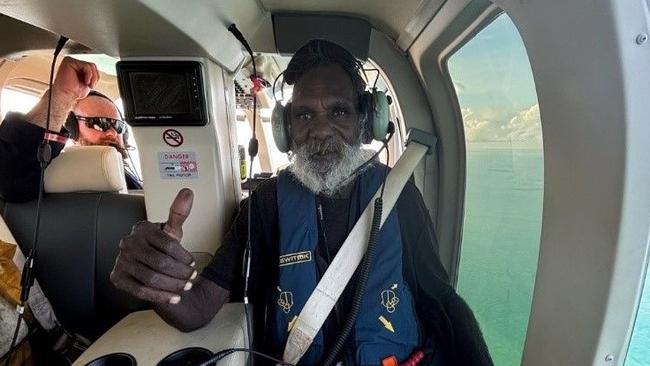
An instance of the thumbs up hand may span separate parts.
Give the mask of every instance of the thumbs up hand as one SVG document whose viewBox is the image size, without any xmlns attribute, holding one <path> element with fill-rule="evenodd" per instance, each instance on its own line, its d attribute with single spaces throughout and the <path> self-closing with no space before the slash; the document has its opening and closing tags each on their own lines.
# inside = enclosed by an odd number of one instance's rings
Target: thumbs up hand
<svg viewBox="0 0 650 366">
<path fill-rule="evenodd" d="M 170 208 L 168 219 L 166 223 L 162 226 L 162 230 L 170 236 L 179 242 L 182 240 L 183 233 L 182 226 L 189 215 L 193 204 L 193 192 L 189 189 L 186 188 L 179 191 Z"/>
<path fill-rule="evenodd" d="M 134 226 L 130 235 L 124 237 L 120 243 L 120 251 L 110 278 L 115 286 L 141 299 L 156 303 L 178 304 L 181 300 L 184 292 L 192 289 L 193 281 L 197 276 L 197 272 L 194 268 L 194 260 L 191 254 L 181 246 L 180 242 L 183 235 L 182 226 L 189 215 L 192 207 L 193 193 L 190 189 L 182 189 L 177 195 L 170 207 L 168 221 L 162 224 L 155 224 L 148 221 L 142 221 Z"/>
</svg>

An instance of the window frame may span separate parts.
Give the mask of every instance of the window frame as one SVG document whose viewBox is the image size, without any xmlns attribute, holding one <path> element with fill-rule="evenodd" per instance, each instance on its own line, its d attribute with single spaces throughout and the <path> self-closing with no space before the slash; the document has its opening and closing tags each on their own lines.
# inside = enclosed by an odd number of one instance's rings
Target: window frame
<svg viewBox="0 0 650 366">
<path fill-rule="evenodd" d="M 457 283 L 463 230 L 466 176 L 465 135 L 461 110 L 453 83 L 447 67 L 447 59 L 499 16 L 504 11 L 488 0 L 478 0 L 467 3 L 460 2 L 446 5 L 446 7 L 456 7 L 449 12 L 457 11 L 457 15 L 446 24 L 438 24 L 430 34 L 430 41 L 427 45 L 427 37 L 420 35 L 426 48 L 420 52 L 419 71 L 429 96 L 429 102 L 432 107 L 434 129 L 440 142 L 437 147 L 437 159 L 436 164 L 437 174 L 433 183 L 435 190 L 434 210 L 431 214 L 438 238 L 440 258 L 449 275 L 451 284 L 455 287 Z"/>
<path fill-rule="evenodd" d="M 457 150 L 459 157 L 459 176 L 458 183 L 459 189 L 457 198 L 459 215 L 457 215 L 459 221 L 454 234 L 457 239 L 454 244 L 453 259 L 453 271 L 450 271 L 450 278 L 455 289 L 457 285 L 459 274 L 465 218 L 465 205 L 467 181 L 466 173 L 467 165 L 467 160 L 466 153 L 467 149 L 463 116 L 461 107 L 448 66 L 449 59 L 458 51 L 498 18 L 505 13 L 502 9 L 493 4 L 475 16 L 474 21 L 452 40 L 439 56 L 439 62 L 438 67 L 444 78 L 446 90 L 449 96 L 452 101 L 451 105 L 454 115 L 454 121 L 457 127 Z"/>
<path fill-rule="evenodd" d="M 470 144 L 465 136 L 465 123 L 462 113 L 462 106 L 454 85 L 452 76 L 449 70 L 449 60 L 454 56 L 477 36 L 496 21 L 506 16 L 513 25 L 523 44 L 523 38 L 520 33 L 511 17 L 504 11 L 498 8 L 492 11 L 487 11 L 484 16 L 470 32 L 452 47 L 441 60 L 441 65 L 448 79 L 447 86 L 449 90 L 456 102 L 455 104 L 456 111 L 460 117 L 459 121 L 462 138 L 461 143 L 464 154 L 463 169 L 463 182 L 462 223 L 460 227 L 460 241 L 457 246 L 457 264 L 454 281 L 454 285 L 457 289 L 460 270 L 460 264 L 465 231 L 467 199 L 467 189 L 468 185 L 467 176 L 467 152 Z M 535 256 L 534 272 L 535 276 L 533 277 L 530 304 L 527 309 L 527 319 L 530 319 L 531 314 L 534 301 L 534 295 L 536 276 L 538 270 L 539 250 L 541 250 L 543 217 L 543 197 L 545 190 L 545 184 L 542 184 L 542 205 L 539 218 L 539 233 L 536 238 L 537 244 Z M 521 353 L 522 360 L 525 350 L 525 345 L 528 334 L 529 325 L 527 321 L 525 325 Z M 539 102 L 537 97 L 534 77 L 532 87 L 535 91 L 535 100 L 538 106 Z M 532 65 L 530 65 L 530 59 L 526 52 L 526 57 L 532 74 Z M 544 151 L 543 146 L 540 147 L 543 163 Z M 523 364 L 520 358 L 519 364 Z M 544 168 L 542 164 L 542 173 Z"/>
</svg>

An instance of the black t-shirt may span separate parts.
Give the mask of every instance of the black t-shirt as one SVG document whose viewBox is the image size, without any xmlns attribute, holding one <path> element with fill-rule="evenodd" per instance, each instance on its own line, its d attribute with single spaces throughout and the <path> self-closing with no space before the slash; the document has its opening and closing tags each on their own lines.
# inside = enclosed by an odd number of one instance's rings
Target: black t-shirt
<svg viewBox="0 0 650 366">
<path fill-rule="evenodd" d="M 470 309 L 449 284 L 449 278 L 438 257 L 438 247 L 432 223 L 420 193 L 413 183 L 408 182 L 396 203 L 403 246 L 403 275 L 413 295 L 418 317 L 425 335 L 422 346 L 432 348 L 443 353 L 449 365 L 488 365 L 492 364 L 477 323 Z M 259 186 L 253 194 L 252 203 L 251 241 L 252 253 L 249 298 L 255 305 L 256 343 L 263 348 L 266 343 L 262 335 L 267 333 L 260 325 L 265 317 L 265 306 L 275 299 L 278 279 L 279 249 L 277 245 L 279 235 L 277 201 L 277 178 L 271 178 Z M 250 201 L 246 199 L 242 203 L 240 212 L 211 263 L 202 272 L 203 277 L 230 291 L 232 301 L 242 301 L 244 280 L 242 275 L 243 255 L 247 237 L 247 209 Z M 350 199 L 341 199 L 317 197 L 317 201 L 322 207 L 323 219 L 318 222 L 326 229 L 321 231 L 318 255 L 327 262 L 333 258 L 354 225 L 350 220 Z M 335 310 L 324 326 L 326 344 L 336 337 L 337 329 L 344 319 L 337 319 Z M 337 307 L 343 307 L 340 303 L 350 301 L 350 289 L 346 289 Z M 277 354 L 282 350 L 272 350 Z"/>
</svg>

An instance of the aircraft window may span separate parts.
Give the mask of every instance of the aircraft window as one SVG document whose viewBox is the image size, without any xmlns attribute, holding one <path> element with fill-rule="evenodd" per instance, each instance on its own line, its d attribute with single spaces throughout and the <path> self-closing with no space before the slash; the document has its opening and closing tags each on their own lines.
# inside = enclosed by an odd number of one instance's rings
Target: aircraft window
<svg viewBox="0 0 650 366">
<path fill-rule="evenodd" d="M 285 167 L 290 163 L 288 155 L 279 151 L 275 145 L 272 134 L 271 123 L 271 114 L 276 99 L 284 104 L 291 99 L 292 91 L 292 86 L 284 85 L 282 93 L 280 90 L 281 78 L 277 84 L 274 97 L 272 89 L 273 78 L 269 76 L 262 74 L 269 84 L 258 94 L 258 104 L 257 131 L 259 146 L 259 152 L 254 162 L 253 171 L 254 176 L 261 173 L 274 174 Z M 239 147 L 240 167 L 246 167 L 246 173 L 241 175 L 243 181 L 250 173 L 250 161 L 247 151 L 248 142 L 252 133 L 252 99 L 250 95 L 250 89 L 252 85 L 249 78 L 252 71 L 244 67 L 235 77 L 236 103 L 237 138 Z M 364 77 L 369 88 L 375 86 L 379 90 L 386 91 L 388 95 L 393 95 L 390 85 L 384 77 L 375 63 L 370 60 L 364 64 Z M 394 164 L 397 156 L 402 152 L 403 138 L 401 134 L 404 129 L 397 103 L 393 102 L 390 108 L 392 121 L 396 122 L 398 130 L 389 144 L 391 160 L 390 166 Z M 274 55 L 258 56 L 263 57 L 267 62 L 279 66 L 275 73 L 284 70 L 291 57 Z M 364 148 L 376 151 L 381 147 L 381 143 L 374 140 L 371 144 L 363 145 Z M 385 163 L 385 153 L 378 158 Z M 246 163 L 242 165 L 242 158 Z M 259 135 L 262 130 L 263 136 Z"/>
<path fill-rule="evenodd" d="M 637 315 L 635 324 L 624 366 L 637 366 L 650 365 L 650 349 L 648 346 L 648 340 L 650 340 L 650 270 L 647 270 L 643 292 Z"/>
<path fill-rule="evenodd" d="M 116 68 L 116 64 L 119 59 L 103 54 L 71 54 L 70 56 L 76 59 L 83 60 L 81 61 L 91 62 L 97 65 L 98 70 L 104 73 L 110 75 L 115 76 L 117 75 Z"/>
<path fill-rule="evenodd" d="M 447 64 L 461 109 L 464 129 L 466 153 L 466 183 L 464 220 L 457 289 L 474 311 L 480 323 L 495 365 L 520 365 L 530 311 L 538 257 L 542 217 L 543 181 L 543 156 L 540 114 L 532 73 L 526 51 L 515 25 L 504 13 L 483 29 L 450 57 Z"/>
<path fill-rule="evenodd" d="M 13 112 L 26 113 L 34 107 L 40 98 L 39 96 L 32 93 L 28 93 L 20 90 L 9 87 L 2 88 L 2 93 L 0 97 L 0 105 L 1 119 L 4 120 L 5 116 L 8 112 Z"/>
</svg>

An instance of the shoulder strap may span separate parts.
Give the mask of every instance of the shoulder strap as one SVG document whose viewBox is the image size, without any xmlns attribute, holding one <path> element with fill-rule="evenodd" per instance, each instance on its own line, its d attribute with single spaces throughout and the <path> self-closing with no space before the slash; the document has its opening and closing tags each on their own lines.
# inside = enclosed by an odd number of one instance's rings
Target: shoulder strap
<svg viewBox="0 0 650 366">
<path fill-rule="evenodd" d="M 315 289 L 310 296 L 300 313 L 289 335 L 284 352 L 283 361 L 296 365 L 308 349 L 348 283 L 362 259 L 366 251 L 374 209 L 373 201 L 380 195 L 380 186 L 370 203 L 365 209 Z M 380 226 L 384 223 L 395 204 L 404 186 L 421 160 L 432 146 L 419 143 L 409 143 L 407 148 L 390 172 L 385 182 L 384 203 Z"/>
</svg>

